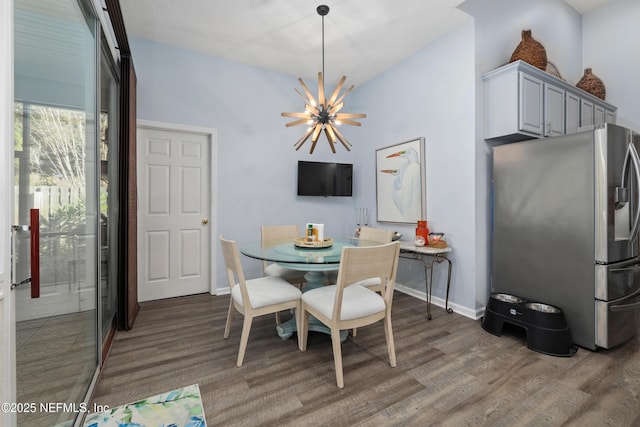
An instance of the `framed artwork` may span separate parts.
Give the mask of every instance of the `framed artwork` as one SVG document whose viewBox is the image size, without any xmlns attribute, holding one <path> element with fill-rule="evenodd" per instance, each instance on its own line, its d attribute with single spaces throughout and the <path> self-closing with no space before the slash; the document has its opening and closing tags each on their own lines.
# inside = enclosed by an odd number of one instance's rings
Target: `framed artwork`
<svg viewBox="0 0 640 427">
<path fill-rule="evenodd" d="M 376 187 L 377 221 L 382 222 L 406 223 L 415 224 L 426 217 L 425 175 L 424 138 L 420 137 L 376 150 Z"/>
</svg>

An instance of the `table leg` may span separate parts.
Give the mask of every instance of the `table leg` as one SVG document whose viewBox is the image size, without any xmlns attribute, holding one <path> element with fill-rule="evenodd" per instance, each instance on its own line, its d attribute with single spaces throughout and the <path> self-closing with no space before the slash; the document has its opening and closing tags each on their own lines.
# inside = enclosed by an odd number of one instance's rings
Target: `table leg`
<svg viewBox="0 0 640 427">
<path fill-rule="evenodd" d="M 322 271 L 310 271 L 305 274 L 306 283 L 303 292 L 325 286 L 327 279 L 326 274 Z M 297 330 L 295 316 L 290 319 L 276 326 L 277 334 L 284 340 L 289 339 Z M 330 329 L 314 317 L 310 315 L 309 320 L 309 331 L 319 332 L 331 335 Z M 343 342 L 347 337 L 348 331 L 345 330 L 340 332 L 341 341 Z"/>
<path fill-rule="evenodd" d="M 452 309 L 448 307 L 449 295 L 451 277 L 452 263 L 448 258 L 442 258 L 448 262 L 448 272 L 447 281 L 446 296 L 445 309 L 448 314 L 453 313 L 453 309 Z"/>
<path fill-rule="evenodd" d="M 431 308 L 433 277 L 433 272 L 434 262 L 439 264 L 445 261 L 448 263 L 446 297 L 445 306 L 445 310 L 448 314 L 453 313 L 452 309 L 448 307 L 449 294 L 451 277 L 452 263 L 447 257 L 439 254 L 424 254 L 401 252 L 402 257 L 409 259 L 419 259 L 423 262 L 425 274 L 425 278 L 427 310 L 427 316 L 428 320 L 432 320 Z M 428 262 L 426 259 L 427 256 L 431 258 Z"/>
<path fill-rule="evenodd" d="M 424 262 L 424 257 L 423 262 L 425 270 L 426 293 L 427 307 L 427 316 L 428 320 L 432 320 L 431 309 L 432 290 L 433 278 L 433 262 L 429 263 Z"/>
</svg>

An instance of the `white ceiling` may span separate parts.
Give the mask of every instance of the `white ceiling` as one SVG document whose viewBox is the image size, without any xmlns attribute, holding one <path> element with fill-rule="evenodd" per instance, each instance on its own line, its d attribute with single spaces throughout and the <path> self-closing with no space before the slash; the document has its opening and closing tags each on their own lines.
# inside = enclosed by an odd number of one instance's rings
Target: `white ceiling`
<svg viewBox="0 0 640 427">
<path fill-rule="evenodd" d="M 471 18 L 456 7 L 464 0 L 185 0 L 120 0 L 121 7 L 128 35 L 155 41 L 223 58 L 312 80 L 322 68 L 322 19 L 315 10 L 318 5 L 327 4 L 331 10 L 324 20 L 325 36 L 325 67 L 327 83 L 335 83 L 342 74 L 348 77 L 347 83 L 358 85 L 404 59 Z M 615 0 L 564 0 L 583 14 Z"/>
</svg>

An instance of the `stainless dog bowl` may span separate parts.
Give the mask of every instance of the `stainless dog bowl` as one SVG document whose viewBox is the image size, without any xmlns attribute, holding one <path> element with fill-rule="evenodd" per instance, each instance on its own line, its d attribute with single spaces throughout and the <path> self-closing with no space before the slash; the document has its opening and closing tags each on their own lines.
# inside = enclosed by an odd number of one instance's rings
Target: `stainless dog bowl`
<svg viewBox="0 0 640 427">
<path fill-rule="evenodd" d="M 491 295 L 491 297 L 497 300 L 498 300 L 509 303 L 513 303 L 515 304 L 520 303 L 524 301 L 524 299 L 513 295 L 501 293 L 496 293 Z"/>
<path fill-rule="evenodd" d="M 561 310 L 557 307 L 546 304 L 540 303 L 528 303 L 524 306 L 535 311 L 546 313 L 550 313 L 554 314 L 561 313 Z"/>
</svg>

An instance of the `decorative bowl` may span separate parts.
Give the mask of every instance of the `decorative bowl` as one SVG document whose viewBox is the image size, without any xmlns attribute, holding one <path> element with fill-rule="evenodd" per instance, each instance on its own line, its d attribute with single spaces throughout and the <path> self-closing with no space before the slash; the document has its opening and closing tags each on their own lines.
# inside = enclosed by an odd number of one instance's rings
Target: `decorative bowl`
<svg viewBox="0 0 640 427">
<path fill-rule="evenodd" d="M 444 235 L 444 233 L 435 233 L 435 232 L 429 234 L 429 238 L 430 242 L 435 243 L 439 242 L 443 237 Z"/>
<path fill-rule="evenodd" d="M 416 236 L 414 241 L 414 245 L 417 247 L 421 247 L 425 246 L 426 243 L 424 238 L 421 236 Z"/>
</svg>

